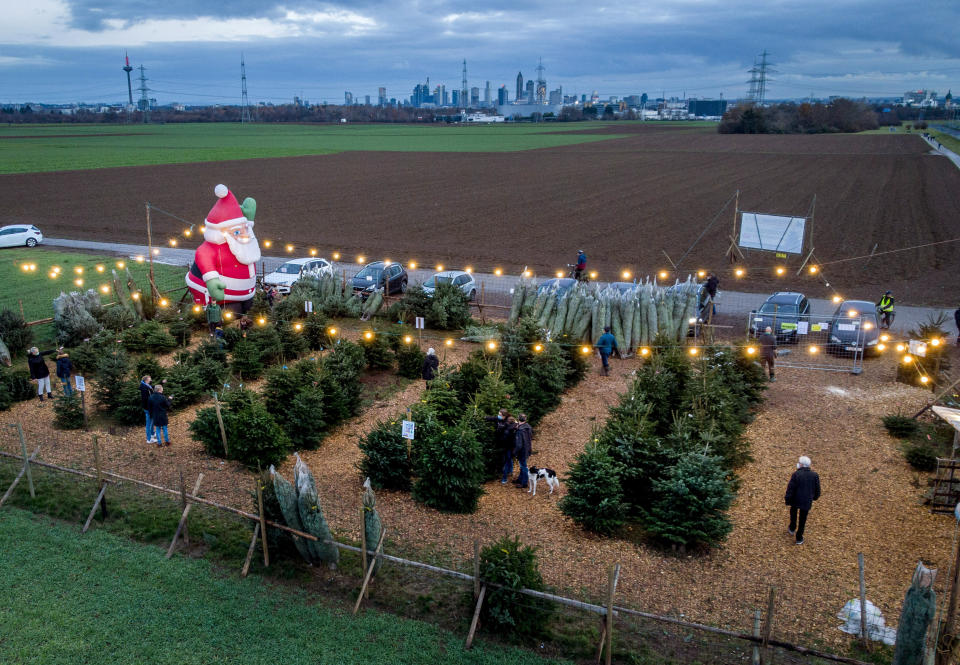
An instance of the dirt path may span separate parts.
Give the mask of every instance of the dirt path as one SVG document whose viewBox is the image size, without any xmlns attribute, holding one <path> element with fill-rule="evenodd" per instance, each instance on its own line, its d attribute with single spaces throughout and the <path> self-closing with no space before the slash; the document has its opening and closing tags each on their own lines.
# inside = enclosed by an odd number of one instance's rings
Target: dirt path
<svg viewBox="0 0 960 665">
<path fill-rule="evenodd" d="M 597 538 L 576 527 L 557 510 L 556 502 L 566 491 L 565 483 L 554 496 L 539 491 L 537 496 L 492 481 L 474 515 L 447 515 L 416 505 L 407 493 L 379 492 L 377 501 L 395 551 L 445 553 L 459 566 L 471 555 L 474 537 L 485 543 L 506 535 L 519 535 L 524 543 L 538 546 L 541 567 L 549 584 L 575 595 L 600 595 L 609 563 L 623 563 L 619 600 L 634 607 L 749 630 L 753 608 L 763 606 L 770 583 L 778 586 L 778 636 L 808 642 L 812 635 L 828 643 L 844 639 L 834 615 L 857 591 L 857 551 L 865 552 L 868 596 L 895 626 L 902 596 L 919 558 L 946 572 L 951 548 L 952 519 L 932 515 L 919 501 L 922 490 L 895 444 L 879 423 L 879 416 L 902 407 L 906 411 L 926 402 L 930 393 L 893 383 L 893 357 L 869 362 L 862 376 L 782 369 L 757 420 L 747 428 L 755 459 L 739 471 L 741 490 L 730 514 L 735 527 L 725 545 L 705 556 L 677 556 L 626 540 Z M 119 428 L 99 433 L 105 468 L 177 488 L 177 469 L 182 466 L 188 479 L 205 472 L 203 495 L 248 508 L 251 477 L 237 465 L 207 457 L 185 431 L 193 413 L 178 413 L 170 420 L 174 446 L 160 450 L 145 445 L 141 428 Z M 315 475 L 325 512 L 336 532 L 356 538 L 361 479 L 355 467 L 359 454 L 356 441 L 379 419 L 393 416 L 418 398 L 423 384 L 418 381 L 377 402 L 333 433 L 320 450 L 303 454 Z M 637 359 L 615 363 L 612 377 L 597 377 L 596 360 L 588 378 L 565 395 L 562 405 L 541 423 L 533 443 L 537 453 L 532 461 L 564 473 L 628 382 Z M 89 436 L 57 432 L 49 427 L 50 407 L 22 402 L 0 416 L 2 422 L 23 421 L 31 441 L 44 441 L 43 458 L 75 465 L 91 466 Z M 824 495 L 811 512 L 805 545 L 797 548 L 786 533 L 785 485 L 800 453 L 809 455 L 822 479 Z M 19 448 L 5 427 L 1 444 L 9 451 Z M 282 467 L 289 473 L 293 458 Z"/>
</svg>

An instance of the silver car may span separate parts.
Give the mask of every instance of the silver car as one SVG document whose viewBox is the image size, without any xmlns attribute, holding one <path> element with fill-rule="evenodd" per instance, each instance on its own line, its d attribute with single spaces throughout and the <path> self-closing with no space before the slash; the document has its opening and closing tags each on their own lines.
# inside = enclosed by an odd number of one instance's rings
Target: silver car
<svg viewBox="0 0 960 665">
<path fill-rule="evenodd" d="M 458 287 L 467 296 L 469 300 L 475 300 L 477 293 L 477 286 L 476 282 L 471 274 L 464 271 L 460 271 L 451 270 L 436 273 L 427 279 L 422 286 L 424 290 L 427 294 L 432 296 L 438 284 L 452 284 Z"/>
<path fill-rule="evenodd" d="M 0 229 L 0 247 L 18 247 L 20 246 L 33 247 L 43 242 L 43 236 L 41 231 L 37 227 L 27 224 L 5 226 Z"/>
<path fill-rule="evenodd" d="M 302 277 L 310 276 L 318 278 L 325 274 L 332 274 L 332 264 L 324 258 L 303 258 L 289 261 L 280 266 L 262 280 L 265 285 L 276 287 L 280 293 L 289 293 L 293 284 Z"/>
</svg>

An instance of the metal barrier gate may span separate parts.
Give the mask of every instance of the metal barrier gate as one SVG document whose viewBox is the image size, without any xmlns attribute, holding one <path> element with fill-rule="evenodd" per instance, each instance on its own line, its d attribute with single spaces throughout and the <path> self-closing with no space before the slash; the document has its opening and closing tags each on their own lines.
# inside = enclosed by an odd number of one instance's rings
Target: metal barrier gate
<svg viewBox="0 0 960 665">
<path fill-rule="evenodd" d="M 748 336 L 758 340 L 768 326 L 777 339 L 777 351 L 776 366 L 859 374 L 863 371 L 864 357 L 881 353 L 885 348 L 885 335 L 879 331 L 875 313 L 845 312 L 839 315 L 785 314 L 775 311 L 770 313 L 752 312 L 748 316 L 746 328 Z M 759 358 L 761 351 L 759 344 L 752 350 Z"/>
</svg>

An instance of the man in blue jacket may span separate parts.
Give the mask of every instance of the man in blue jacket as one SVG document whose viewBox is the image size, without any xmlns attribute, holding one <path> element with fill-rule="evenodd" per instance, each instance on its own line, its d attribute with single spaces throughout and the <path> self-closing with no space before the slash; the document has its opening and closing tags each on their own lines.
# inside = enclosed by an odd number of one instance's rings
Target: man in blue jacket
<svg viewBox="0 0 960 665">
<path fill-rule="evenodd" d="M 604 327 L 604 334 L 597 340 L 596 347 L 600 355 L 602 362 L 602 368 L 601 372 L 606 377 L 609 373 L 609 357 L 613 352 L 618 350 L 616 338 L 610 331 L 610 326 Z"/>
<path fill-rule="evenodd" d="M 810 468 L 811 464 L 810 458 L 806 456 L 801 456 L 798 461 L 796 471 L 792 474 L 786 491 L 785 502 L 790 508 L 790 519 L 788 531 L 791 535 L 795 535 L 795 543 L 801 546 L 804 542 L 804 530 L 808 514 L 813 502 L 819 499 L 821 494 L 819 475 Z"/>
</svg>

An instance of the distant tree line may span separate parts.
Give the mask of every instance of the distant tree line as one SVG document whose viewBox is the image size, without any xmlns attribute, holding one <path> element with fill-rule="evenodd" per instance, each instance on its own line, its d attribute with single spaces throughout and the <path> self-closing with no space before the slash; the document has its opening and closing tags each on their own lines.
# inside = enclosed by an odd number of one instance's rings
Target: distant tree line
<svg viewBox="0 0 960 665">
<path fill-rule="evenodd" d="M 876 129 L 879 125 L 877 111 L 870 105 L 845 99 L 832 100 L 829 104 L 785 103 L 762 107 L 755 105 L 740 105 L 728 109 L 721 120 L 718 131 L 727 134 L 755 134 L 842 133 Z"/>
</svg>

